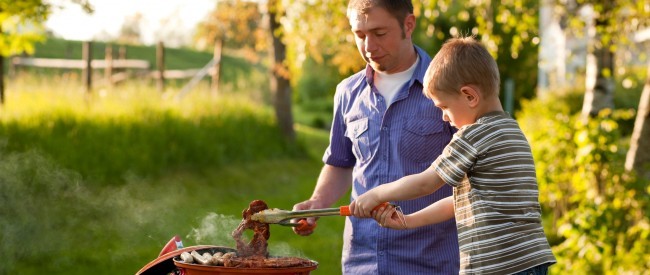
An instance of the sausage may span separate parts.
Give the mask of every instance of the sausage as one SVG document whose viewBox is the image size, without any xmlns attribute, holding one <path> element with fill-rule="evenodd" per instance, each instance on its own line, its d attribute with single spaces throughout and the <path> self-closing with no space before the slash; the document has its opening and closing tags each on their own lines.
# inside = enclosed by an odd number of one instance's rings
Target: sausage
<svg viewBox="0 0 650 275">
<path fill-rule="evenodd" d="M 210 258 L 206 259 L 203 255 L 201 255 L 197 252 L 195 251 L 193 251 L 189 254 L 191 254 L 196 262 L 203 265 L 209 265 L 210 263 Z"/>
<path fill-rule="evenodd" d="M 223 265 L 223 253 L 221 252 L 216 252 L 212 257 L 212 264 L 215 265 Z"/>
<path fill-rule="evenodd" d="M 194 261 L 193 257 L 190 253 L 186 252 L 183 252 L 180 256 L 181 260 L 186 263 L 193 263 Z"/>
</svg>

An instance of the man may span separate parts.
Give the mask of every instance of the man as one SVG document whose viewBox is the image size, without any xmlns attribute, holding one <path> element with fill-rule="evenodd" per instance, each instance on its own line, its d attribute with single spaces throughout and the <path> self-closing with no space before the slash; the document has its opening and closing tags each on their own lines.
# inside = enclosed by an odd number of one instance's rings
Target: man
<svg viewBox="0 0 650 275">
<path fill-rule="evenodd" d="M 390 1 L 386 0 L 350 0 L 347 15 L 355 37 L 356 45 L 367 64 L 365 69 L 344 80 L 338 85 L 334 101 L 334 115 L 330 137 L 330 143 L 323 157 L 324 165 L 311 198 L 294 206 L 294 210 L 315 209 L 329 207 L 341 198 L 352 188 L 352 199 L 381 184 L 393 181 L 405 176 L 423 171 L 439 156 L 454 132 L 453 128 L 442 120 L 442 112 L 422 93 L 424 72 L 432 59 L 419 47 L 414 46 L 411 39 L 416 23 L 411 0 Z M 350 217 L 345 224 L 342 266 L 344 274 L 457 274 L 459 266 L 459 252 L 454 219 L 435 225 L 400 231 L 382 228 L 373 220 Z M 400 206 L 405 214 L 413 213 L 452 194 L 449 185 L 434 193 L 415 200 L 391 202 Z M 305 236 L 313 233 L 313 226 L 302 230 L 295 229 L 296 233 Z M 315 219 L 311 218 L 306 222 L 315 226 Z"/>
</svg>

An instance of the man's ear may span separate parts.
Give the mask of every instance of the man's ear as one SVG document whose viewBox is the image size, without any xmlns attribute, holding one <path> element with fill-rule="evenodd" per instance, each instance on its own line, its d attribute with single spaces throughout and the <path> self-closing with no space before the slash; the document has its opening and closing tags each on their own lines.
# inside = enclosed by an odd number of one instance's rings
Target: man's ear
<svg viewBox="0 0 650 275">
<path fill-rule="evenodd" d="M 480 97 L 481 95 L 479 91 L 473 87 L 468 85 L 464 86 L 462 86 L 460 90 L 462 96 L 470 107 L 477 107 L 481 99 Z"/>
<path fill-rule="evenodd" d="M 412 14 L 408 14 L 405 19 L 404 22 L 404 31 L 406 35 L 406 37 L 411 37 L 412 33 L 413 33 L 416 26 L 416 20 L 414 15 Z"/>
</svg>

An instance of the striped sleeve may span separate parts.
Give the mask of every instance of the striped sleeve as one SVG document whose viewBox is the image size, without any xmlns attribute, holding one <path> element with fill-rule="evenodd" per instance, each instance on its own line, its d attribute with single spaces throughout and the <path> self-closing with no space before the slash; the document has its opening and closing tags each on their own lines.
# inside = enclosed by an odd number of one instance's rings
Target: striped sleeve
<svg viewBox="0 0 650 275">
<path fill-rule="evenodd" d="M 458 187 L 467 173 L 472 167 L 476 161 L 478 153 L 478 150 L 474 147 L 462 137 L 462 130 L 455 134 L 453 139 L 447 146 L 439 157 L 434 161 L 432 165 L 440 177 L 448 184 L 454 187 Z"/>
</svg>

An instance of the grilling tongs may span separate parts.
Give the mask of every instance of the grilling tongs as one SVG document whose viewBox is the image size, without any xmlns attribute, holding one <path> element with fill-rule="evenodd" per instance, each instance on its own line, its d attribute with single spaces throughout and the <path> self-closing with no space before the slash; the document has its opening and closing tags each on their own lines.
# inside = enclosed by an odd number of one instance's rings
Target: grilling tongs
<svg viewBox="0 0 650 275">
<path fill-rule="evenodd" d="M 301 210 L 289 211 L 275 208 L 263 210 L 252 215 L 251 220 L 269 224 L 276 224 L 295 227 L 299 230 L 311 229 L 315 228 L 315 224 L 310 226 L 304 218 L 328 216 L 352 216 L 348 205 L 335 208 L 329 208 L 306 210 Z M 386 202 L 375 207 L 374 209 L 378 209 L 381 207 L 390 205 L 390 203 Z M 292 222 L 291 219 L 300 219 L 296 222 Z"/>
</svg>

